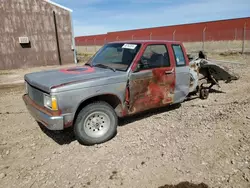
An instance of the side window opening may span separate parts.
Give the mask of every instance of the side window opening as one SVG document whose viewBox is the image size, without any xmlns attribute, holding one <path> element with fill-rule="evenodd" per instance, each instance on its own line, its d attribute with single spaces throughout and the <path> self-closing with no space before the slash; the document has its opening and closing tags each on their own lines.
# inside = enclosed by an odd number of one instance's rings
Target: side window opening
<svg viewBox="0 0 250 188">
<path fill-rule="evenodd" d="M 147 61 L 147 65 L 146 66 L 144 65 L 143 69 L 159 68 L 162 67 L 170 67 L 170 63 L 168 51 L 166 46 L 162 44 L 156 44 L 154 45 L 148 45 L 145 50 L 142 56 L 142 59 Z"/>
<path fill-rule="evenodd" d="M 184 55 L 181 45 L 175 44 L 173 44 L 172 47 L 174 54 L 175 58 L 176 66 L 184 66 L 186 65 L 186 61 Z"/>
</svg>

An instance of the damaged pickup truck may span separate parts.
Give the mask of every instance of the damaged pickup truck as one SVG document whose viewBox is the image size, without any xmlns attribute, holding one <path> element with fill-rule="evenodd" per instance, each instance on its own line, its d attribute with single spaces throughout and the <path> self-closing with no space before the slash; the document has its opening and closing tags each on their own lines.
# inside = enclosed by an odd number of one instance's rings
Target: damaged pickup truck
<svg viewBox="0 0 250 188">
<path fill-rule="evenodd" d="M 218 81 L 223 80 L 228 82 L 239 78 L 223 67 L 210 62 L 204 58 L 200 57 L 190 60 L 182 43 L 174 41 L 155 41 L 151 40 L 145 41 L 133 41 L 108 42 L 83 66 L 76 66 L 72 68 L 45 71 L 30 73 L 25 75 L 26 92 L 22 97 L 30 113 L 35 120 L 51 130 L 62 130 L 68 127 L 73 126 L 75 136 L 80 143 L 87 145 L 99 144 L 107 141 L 112 138 L 116 134 L 119 117 L 124 117 L 152 109 L 183 102 L 190 95 L 198 95 L 202 99 L 206 99 L 209 93 L 209 89 L 214 85 L 218 85 Z M 206 84 L 212 84 L 206 88 Z"/>
</svg>

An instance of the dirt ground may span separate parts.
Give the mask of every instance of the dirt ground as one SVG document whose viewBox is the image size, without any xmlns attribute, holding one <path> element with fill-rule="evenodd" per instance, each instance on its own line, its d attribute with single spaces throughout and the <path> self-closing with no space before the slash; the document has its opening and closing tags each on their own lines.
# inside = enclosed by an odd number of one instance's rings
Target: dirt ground
<svg viewBox="0 0 250 188">
<path fill-rule="evenodd" d="M 61 67 L 55 66 L 49 66 L 35 67 L 23 69 L 5 70 L 0 70 L 0 84 L 1 86 L 4 85 L 8 87 L 8 85 L 16 84 L 20 84 L 24 82 L 23 78 L 26 73 L 34 72 L 52 69 L 57 69 L 70 67 L 75 66 L 79 66 L 83 65 L 82 61 L 81 63 L 76 65 L 77 64 L 68 64 L 60 66 Z"/>
<path fill-rule="evenodd" d="M 241 64 L 229 63 L 223 63 L 240 75 L 240 80 L 229 83 L 221 83 L 221 89 L 215 88 L 207 100 L 193 99 L 178 105 L 146 113 L 133 117 L 121 120 L 116 137 L 103 144 L 89 147 L 80 145 L 75 139 L 70 129 L 64 132 L 54 132 L 41 129 L 27 111 L 21 97 L 24 91 L 23 85 L 0 86 L 0 187 L 17 187 L 21 188 L 40 187 L 63 187 L 114 188 L 118 187 L 131 188 L 150 188 L 169 187 L 180 184 L 176 187 L 197 187 L 245 188 L 250 187 L 250 76 L 250 56 L 243 57 L 239 55 L 232 57 L 220 57 L 220 59 L 227 59 L 241 62 Z"/>
</svg>

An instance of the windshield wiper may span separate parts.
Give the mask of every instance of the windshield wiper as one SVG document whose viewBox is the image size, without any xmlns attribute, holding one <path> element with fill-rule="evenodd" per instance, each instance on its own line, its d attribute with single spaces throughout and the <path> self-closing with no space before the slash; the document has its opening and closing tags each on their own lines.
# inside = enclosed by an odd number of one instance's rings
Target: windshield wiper
<svg viewBox="0 0 250 188">
<path fill-rule="evenodd" d="M 97 64 L 93 66 L 97 67 L 106 68 L 113 70 L 115 73 L 116 69 L 111 67 L 104 64 Z"/>
<path fill-rule="evenodd" d="M 91 67 L 93 66 L 89 63 L 84 64 Z"/>
</svg>

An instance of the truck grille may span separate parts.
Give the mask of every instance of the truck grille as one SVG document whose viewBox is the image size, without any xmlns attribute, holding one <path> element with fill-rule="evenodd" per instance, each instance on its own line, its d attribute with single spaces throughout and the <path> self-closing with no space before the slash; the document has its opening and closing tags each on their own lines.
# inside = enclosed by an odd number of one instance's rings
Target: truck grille
<svg viewBox="0 0 250 188">
<path fill-rule="evenodd" d="M 33 101 L 42 106 L 44 105 L 43 98 L 43 92 L 42 92 L 39 90 L 31 86 L 32 85 L 27 84 L 28 95 Z"/>
</svg>

